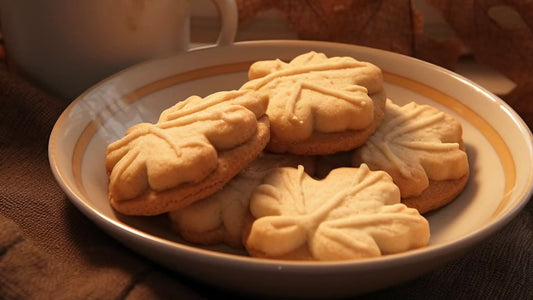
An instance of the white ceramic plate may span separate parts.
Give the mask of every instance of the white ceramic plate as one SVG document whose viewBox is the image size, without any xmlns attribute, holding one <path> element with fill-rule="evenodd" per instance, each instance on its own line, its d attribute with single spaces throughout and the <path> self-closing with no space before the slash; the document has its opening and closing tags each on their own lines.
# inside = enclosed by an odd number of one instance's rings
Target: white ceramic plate
<svg viewBox="0 0 533 300">
<path fill-rule="evenodd" d="M 198 49 L 185 54 L 139 64 L 103 81 L 76 99 L 59 118 L 50 136 L 49 153 L 51 167 L 57 180 L 74 204 L 85 214 L 110 234 L 132 249 L 176 271 L 217 286 L 245 293 L 288 296 L 342 296 L 358 294 L 386 287 L 406 281 L 438 267 L 460 256 L 510 221 L 531 197 L 533 178 L 533 149 L 531 132 L 514 111 L 500 99 L 465 78 L 441 68 L 412 58 L 379 50 L 334 43 L 294 41 L 263 41 L 238 43 L 226 47 Z M 332 56 L 344 55 L 371 62 L 382 68 L 388 95 L 395 102 L 401 104 L 411 101 L 429 104 L 456 116 L 463 125 L 465 142 L 471 165 L 471 177 L 465 190 L 453 203 L 427 216 L 431 229 L 431 239 L 428 247 L 405 253 L 361 261 L 332 262 L 292 262 L 258 259 L 245 256 L 242 252 L 223 246 L 204 248 L 188 245 L 169 230 L 164 217 L 123 217 L 112 211 L 107 198 L 107 179 L 104 167 L 105 147 L 111 142 L 122 137 L 126 129 L 139 122 L 155 122 L 162 110 L 193 94 L 205 96 L 214 92 L 239 88 L 246 80 L 248 66 L 254 61 L 277 58 L 288 60 L 311 49 Z"/>
</svg>

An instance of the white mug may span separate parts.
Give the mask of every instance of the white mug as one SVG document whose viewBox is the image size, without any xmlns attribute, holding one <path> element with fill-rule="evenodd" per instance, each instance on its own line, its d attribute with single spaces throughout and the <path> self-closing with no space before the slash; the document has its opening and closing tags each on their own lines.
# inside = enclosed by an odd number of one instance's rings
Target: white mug
<svg viewBox="0 0 533 300">
<path fill-rule="evenodd" d="M 20 74 L 54 94 L 71 100 L 88 88 L 102 79 L 124 68 L 144 60 L 162 57 L 190 49 L 190 15 L 191 11 L 190 0 L 86 0 L 82 1 L 64 0 L 0 0 L 0 22 L 6 50 L 8 69 Z M 231 44 L 236 36 L 238 17 L 236 3 L 232 0 L 212 0 L 216 5 L 220 14 L 220 32 L 217 45 Z"/>
</svg>

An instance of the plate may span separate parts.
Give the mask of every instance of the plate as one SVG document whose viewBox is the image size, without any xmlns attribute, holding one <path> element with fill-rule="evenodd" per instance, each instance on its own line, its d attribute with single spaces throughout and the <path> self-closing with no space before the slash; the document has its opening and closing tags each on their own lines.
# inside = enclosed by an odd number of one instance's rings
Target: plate
<svg viewBox="0 0 533 300">
<path fill-rule="evenodd" d="M 51 168 L 58 182 L 75 206 L 103 229 L 128 247 L 175 271 L 210 284 L 234 291 L 271 296 L 321 296 L 326 297 L 356 295 L 402 283 L 443 265 L 459 257 L 509 222 L 531 197 L 533 181 L 533 145 L 531 132 L 517 114 L 499 98 L 465 78 L 437 66 L 405 56 L 375 49 L 335 43 L 306 41 L 254 41 L 236 43 L 228 46 L 199 48 L 183 54 L 139 64 L 112 76 L 88 90 L 69 105 L 56 122 L 50 137 L 49 154 Z M 322 262 L 297 262 L 250 258 L 240 251 L 223 246 L 199 247 L 188 244 L 169 230 L 165 216 L 149 217 L 127 217 L 119 215 L 110 207 L 107 197 L 107 178 L 104 166 L 105 150 L 108 144 L 122 137 L 128 127 L 141 122 L 155 122 L 162 110 L 191 95 L 206 96 L 217 91 L 237 89 L 246 81 L 248 68 L 253 61 L 278 58 L 286 61 L 311 50 L 324 53 L 329 56 L 349 56 L 376 64 L 383 70 L 386 93 L 395 103 L 402 104 L 413 101 L 434 106 L 457 117 L 463 125 L 464 138 L 471 168 L 471 177 L 463 193 L 452 203 L 426 216 L 430 223 L 431 237 L 429 245 L 421 249 L 362 261 Z"/>
</svg>

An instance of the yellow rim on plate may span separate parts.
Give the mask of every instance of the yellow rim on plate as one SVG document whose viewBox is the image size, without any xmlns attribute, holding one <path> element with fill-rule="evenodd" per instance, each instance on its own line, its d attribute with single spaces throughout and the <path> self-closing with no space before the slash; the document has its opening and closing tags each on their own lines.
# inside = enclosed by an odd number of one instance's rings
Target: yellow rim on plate
<svg viewBox="0 0 533 300">
<path fill-rule="evenodd" d="M 447 107 L 465 119 L 481 132 L 489 142 L 497 154 L 502 164 L 505 180 L 504 195 L 491 218 L 498 216 L 509 200 L 510 195 L 516 183 L 516 175 L 515 164 L 508 146 L 497 131 L 484 119 L 480 115 L 458 100 L 430 86 L 400 75 L 384 71 L 383 72 L 385 82 L 408 89 L 426 97 Z M 197 79 L 220 75 L 247 71 L 252 62 L 239 62 L 230 64 L 216 65 L 176 74 L 147 84 L 125 95 L 118 100 L 127 104 L 133 103 L 143 97 L 160 90 L 174 85 Z M 85 198 L 87 194 L 81 176 L 82 159 L 89 143 L 102 123 L 115 113 L 108 107 L 102 111 L 85 127 L 75 144 L 72 159 L 72 172 L 77 187 Z"/>
</svg>

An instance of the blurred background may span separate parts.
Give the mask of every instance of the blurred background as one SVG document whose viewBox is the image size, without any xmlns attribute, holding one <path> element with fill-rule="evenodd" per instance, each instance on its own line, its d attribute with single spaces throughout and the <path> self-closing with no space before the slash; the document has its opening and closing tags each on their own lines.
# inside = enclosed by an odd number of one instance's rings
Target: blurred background
<svg viewBox="0 0 533 300">
<path fill-rule="evenodd" d="M 533 1 L 523 0 L 466 0 L 462 1 L 442 0 L 314 0 L 236 0 L 239 13 L 239 26 L 236 41 L 271 39 L 298 39 L 331 41 L 366 46 L 395 52 L 418 58 L 441 66 L 456 72 L 474 81 L 502 98 L 514 108 L 531 127 L 533 120 Z M 192 0 L 191 31 L 191 41 L 198 44 L 212 43 L 216 40 L 219 30 L 219 20 L 217 8 L 210 0 Z M 0 43 L 0 58 L 5 57 L 5 52 Z"/>
<path fill-rule="evenodd" d="M 531 127 L 533 120 L 533 1 L 519 0 L 466 0 L 462 1 L 440 0 L 338 0 L 334 1 L 324 0 L 309 1 L 303 0 L 236 0 L 239 11 L 239 28 L 236 41 L 266 39 L 302 39 L 332 41 L 372 47 L 391 51 L 411 56 L 439 65 L 465 76 L 501 97 L 520 113 Z M 216 40 L 218 24 L 217 10 L 209 0 L 194 1 L 191 25 L 193 42 L 208 43 Z"/>
</svg>

